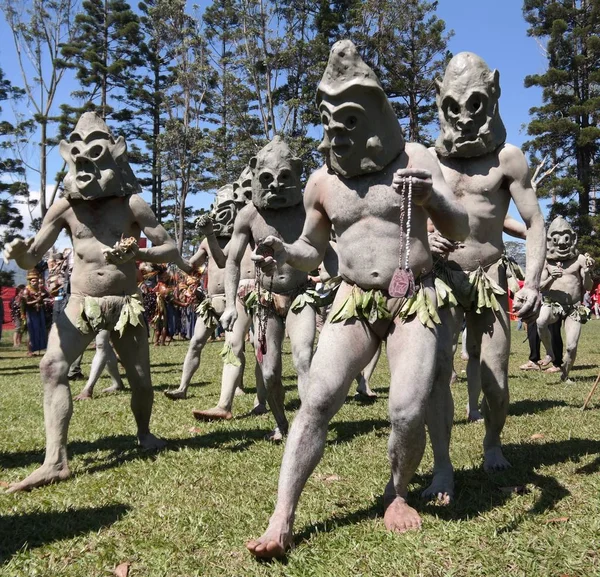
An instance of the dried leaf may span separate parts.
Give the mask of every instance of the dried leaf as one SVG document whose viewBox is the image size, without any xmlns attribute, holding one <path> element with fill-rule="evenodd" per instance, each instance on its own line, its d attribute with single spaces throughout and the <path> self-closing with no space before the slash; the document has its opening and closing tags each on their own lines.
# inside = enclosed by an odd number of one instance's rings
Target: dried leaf
<svg viewBox="0 0 600 577">
<path fill-rule="evenodd" d="M 9 488 L 11 484 L 5 481 L 0 481 L 0 487 Z"/>
<path fill-rule="evenodd" d="M 200 433 L 204 431 L 198 427 L 191 427 L 189 430 L 190 433 Z"/>
<path fill-rule="evenodd" d="M 326 477 L 325 476 L 324 482 L 328 482 L 327 483 L 339 481 L 341 480 L 341 477 L 335 474 L 333 474 Z"/>
<path fill-rule="evenodd" d="M 538 433 L 536 434 L 531 435 L 530 439 L 533 440 L 543 439 L 545 435 Z"/>
<path fill-rule="evenodd" d="M 571 519 L 568 517 L 556 517 L 558 518 L 553 518 L 545 520 L 544 522 L 545 524 L 558 523 L 562 523 L 567 522 Z"/>
<path fill-rule="evenodd" d="M 114 573 L 116 577 L 128 577 L 129 571 L 131 564 L 130 562 L 124 562 L 120 564 L 115 568 Z"/>
</svg>

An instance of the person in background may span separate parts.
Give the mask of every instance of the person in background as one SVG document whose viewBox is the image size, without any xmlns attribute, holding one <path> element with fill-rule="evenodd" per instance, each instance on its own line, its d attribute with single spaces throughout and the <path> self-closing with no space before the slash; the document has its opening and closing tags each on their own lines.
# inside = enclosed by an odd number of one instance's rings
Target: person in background
<svg viewBox="0 0 600 577">
<path fill-rule="evenodd" d="M 17 285 L 15 296 L 10 300 L 9 304 L 10 312 L 14 326 L 13 341 L 13 347 L 15 348 L 21 345 L 22 341 L 22 336 L 26 327 L 23 317 L 23 312 L 21 304 L 23 289 L 24 291 L 25 285 Z"/>
</svg>

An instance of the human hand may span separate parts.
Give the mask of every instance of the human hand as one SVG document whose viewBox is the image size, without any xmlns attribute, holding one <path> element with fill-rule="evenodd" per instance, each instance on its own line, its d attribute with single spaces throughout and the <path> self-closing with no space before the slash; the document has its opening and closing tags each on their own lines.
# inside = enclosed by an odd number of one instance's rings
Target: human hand
<svg viewBox="0 0 600 577">
<path fill-rule="evenodd" d="M 238 314 L 236 309 L 234 305 L 234 307 L 230 307 L 225 309 L 225 310 L 221 316 L 219 321 L 221 325 L 224 330 L 229 332 L 233 330 L 234 325 L 238 317 Z"/>
<path fill-rule="evenodd" d="M 198 233 L 205 236 L 208 236 L 214 233 L 213 224 L 212 220 L 209 214 L 202 214 L 197 218 L 195 226 Z"/>
<path fill-rule="evenodd" d="M 430 249 L 433 254 L 441 255 L 445 255 L 455 250 L 456 244 L 452 241 L 443 236 L 438 232 L 437 231 L 428 234 L 428 240 Z"/>
<path fill-rule="evenodd" d="M 433 187 L 431 174 L 428 170 L 411 168 L 398 169 L 394 174 L 392 186 L 397 193 L 402 194 L 404 190 L 408 193 L 409 183 L 412 183 L 412 202 L 416 205 L 421 206 L 427 203 L 432 193 Z"/>
<path fill-rule="evenodd" d="M 579 255 L 578 259 L 581 261 L 586 271 L 592 270 L 595 264 L 595 261 L 588 252 L 583 255 Z"/>
<path fill-rule="evenodd" d="M 556 279 L 562 277 L 563 273 L 562 269 L 555 267 L 554 269 L 550 271 L 550 276 L 553 278 L 551 279 Z"/>
<path fill-rule="evenodd" d="M 285 263 L 287 258 L 287 251 L 284 244 L 281 239 L 271 235 L 259 241 L 254 252 L 251 257 L 254 262 L 256 267 L 260 269 L 266 276 L 272 276 L 275 272 L 277 267 Z"/>
<path fill-rule="evenodd" d="M 11 260 L 18 260 L 21 256 L 25 255 L 31 246 L 34 240 L 34 237 L 31 237 L 25 240 L 18 238 L 15 239 L 6 245 L 3 252 L 3 257 L 6 264 Z"/>
<path fill-rule="evenodd" d="M 541 294 L 538 290 L 527 287 L 524 287 L 516 293 L 513 302 L 513 310 L 518 317 L 529 323 L 535 320 L 538 316 L 542 301 Z"/>
<path fill-rule="evenodd" d="M 136 257 L 139 251 L 139 245 L 134 237 L 123 238 L 122 236 L 121 240 L 117 241 L 112 248 L 105 248 L 102 250 L 105 260 L 108 264 L 119 265 L 125 264 Z"/>
</svg>

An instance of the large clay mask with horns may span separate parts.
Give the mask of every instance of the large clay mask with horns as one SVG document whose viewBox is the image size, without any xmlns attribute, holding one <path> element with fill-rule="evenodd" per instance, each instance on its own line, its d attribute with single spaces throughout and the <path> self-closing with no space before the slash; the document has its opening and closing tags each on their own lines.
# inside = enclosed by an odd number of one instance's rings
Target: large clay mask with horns
<svg viewBox="0 0 600 577">
<path fill-rule="evenodd" d="M 64 197 L 71 199 L 91 200 L 104 197 L 125 196 L 139 192 L 140 188 L 127 160 L 125 140 L 121 137 L 114 139 L 104 121 L 95 112 L 89 112 L 82 115 L 68 141 L 60 141 L 60 152 L 68 167 L 68 172 L 64 180 Z"/>
<path fill-rule="evenodd" d="M 498 103 L 500 95 L 499 74 L 497 70 L 491 71 L 485 62 L 477 55 L 467 52 L 463 52 L 456 55 L 447 66 L 443 81 L 436 80 L 436 95 L 440 125 L 440 133 L 435 146 L 437 152 L 440 156 L 466 158 L 481 156 L 495 150 L 506 141 L 506 131 L 500 116 Z"/>
</svg>

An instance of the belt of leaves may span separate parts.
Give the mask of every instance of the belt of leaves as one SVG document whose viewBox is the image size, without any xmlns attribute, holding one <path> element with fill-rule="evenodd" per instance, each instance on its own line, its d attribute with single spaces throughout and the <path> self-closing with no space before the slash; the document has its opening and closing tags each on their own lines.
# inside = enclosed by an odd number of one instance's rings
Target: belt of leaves
<svg viewBox="0 0 600 577">
<path fill-rule="evenodd" d="M 434 285 L 436 293 L 437 301 L 437 307 L 440 308 L 444 306 L 455 306 L 458 304 L 452 290 L 449 285 L 445 283 L 442 279 L 436 276 L 434 281 Z"/>
<path fill-rule="evenodd" d="M 226 341 L 222 349 L 219 354 L 222 359 L 224 364 L 227 364 L 235 366 L 241 366 L 241 362 L 239 360 L 236 356 L 230 343 Z"/>
<path fill-rule="evenodd" d="M 480 266 L 476 270 L 469 273 L 469 281 L 471 285 L 470 297 L 470 301 L 475 308 L 475 312 L 479 314 L 483 310 L 487 308 L 496 311 L 500 311 L 500 306 L 495 295 L 503 295 L 507 292 L 499 285 L 486 273 L 484 269 Z"/>
<path fill-rule="evenodd" d="M 441 297 L 436 288 L 436 300 L 435 304 L 422 284 L 417 286 L 414 294 L 404 302 L 397 315 L 400 319 L 405 320 L 416 314 L 420 322 L 425 326 L 429 328 L 434 328 L 435 324 L 440 324 L 441 321 L 437 312 L 437 305 Z M 452 293 L 448 286 L 442 281 L 448 292 L 446 296 L 448 299 Z"/>
<path fill-rule="evenodd" d="M 210 298 L 207 298 L 201 302 L 196 309 L 196 312 L 199 316 L 206 327 L 210 330 L 215 329 L 218 324 L 218 319 L 211 302 Z"/>
<path fill-rule="evenodd" d="M 518 282 L 519 280 L 523 281 L 525 278 L 524 272 L 519 264 L 513 259 L 509 257 L 504 253 L 502 257 L 502 262 L 506 268 L 508 273 L 507 278 L 508 287 L 513 294 L 516 294 L 520 289 Z"/>
<path fill-rule="evenodd" d="M 305 306 L 310 305 L 313 309 L 317 310 L 322 304 L 322 300 L 320 295 L 313 289 L 308 289 L 303 292 L 297 295 L 291 305 L 291 309 L 293 313 L 298 313 L 303 310 Z"/>
<path fill-rule="evenodd" d="M 104 328 L 105 324 L 105 319 L 101 309 L 101 298 L 97 297 L 85 296 L 84 301 L 81 306 L 80 315 L 76 322 L 76 326 L 82 333 L 87 334 L 91 331 L 98 332 Z M 113 330 L 118 331 L 121 338 L 127 325 L 137 326 L 141 324 L 144 310 L 143 303 L 138 295 L 133 295 L 124 297 L 124 302 L 122 306 L 118 320 Z"/>
<path fill-rule="evenodd" d="M 576 304 L 578 305 L 574 305 L 573 310 L 570 314 L 569 317 L 573 320 L 582 324 L 584 324 L 591 319 L 591 309 L 586 306 L 581 304 Z"/>
<path fill-rule="evenodd" d="M 350 293 L 328 320 L 332 323 L 340 322 L 355 318 L 361 318 L 371 323 L 381 319 L 391 319 L 392 315 L 387 306 L 387 299 L 379 289 L 373 289 L 365 291 L 354 284 Z"/>
</svg>

